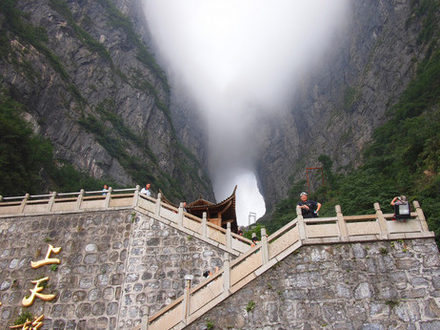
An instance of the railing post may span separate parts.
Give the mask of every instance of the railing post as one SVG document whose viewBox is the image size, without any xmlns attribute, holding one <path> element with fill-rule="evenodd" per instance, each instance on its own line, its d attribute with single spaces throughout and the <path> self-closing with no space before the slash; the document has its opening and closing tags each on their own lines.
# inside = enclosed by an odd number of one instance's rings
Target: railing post
<svg viewBox="0 0 440 330">
<path fill-rule="evenodd" d="M 226 240 L 226 245 L 227 249 L 231 249 L 232 247 L 232 242 L 231 227 L 231 223 L 229 222 L 227 223 Z"/>
<path fill-rule="evenodd" d="M 418 201 L 414 201 L 413 203 L 415 210 L 417 214 L 417 218 L 419 219 L 422 231 L 424 232 L 428 232 L 429 230 L 426 220 L 426 219 Z"/>
<path fill-rule="evenodd" d="M 141 322 L 141 330 L 148 330 L 149 324 L 149 312 L 150 308 L 151 307 L 147 306 Z M 137 187 L 139 187 L 138 185 Z"/>
<path fill-rule="evenodd" d="M 205 212 L 203 212 L 202 219 L 202 237 L 206 238 L 207 236 L 207 213 Z"/>
<path fill-rule="evenodd" d="M 161 193 L 158 193 L 157 196 L 156 205 L 155 214 L 158 218 L 160 216 L 161 200 Z"/>
<path fill-rule="evenodd" d="M 136 188 L 134 192 L 132 207 L 136 207 L 138 204 L 139 196 L 140 186 L 138 185 L 136 185 Z"/>
<path fill-rule="evenodd" d="M 269 260 L 268 243 L 266 230 L 265 228 L 261 228 L 261 239 L 262 247 L 261 245 L 262 255 L 262 259 L 263 265 L 267 263 Z"/>
<path fill-rule="evenodd" d="M 48 211 L 51 212 L 52 210 L 53 205 L 55 202 L 55 198 L 57 193 L 56 192 L 52 192 L 51 196 L 48 203 Z"/>
<path fill-rule="evenodd" d="M 28 193 L 26 193 L 25 196 L 22 201 L 20 207 L 19 213 L 24 213 L 24 211 L 27 201 L 29 198 L 30 194 Z"/>
<path fill-rule="evenodd" d="M 76 210 L 80 210 L 81 208 L 81 204 L 83 199 L 84 193 L 84 189 L 81 189 L 79 194 L 77 198 L 76 206 Z"/>
<path fill-rule="evenodd" d="M 388 234 L 387 223 L 385 217 L 384 217 L 380 207 L 380 204 L 376 202 L 375 204 L 374 202 L 374 206 L 376 213 L 376 215 L 378 220 L 380 231 L 380 238 L 382 239 L 386 239 L 388 238 Z"/>
<path fill-rule="evenodd" d="M 178 222 L 179 226 L 183 227 L 183 223 L 184 213 L 183 208 L 184 210 L 184 203 L 182 202 L 180 202 L 178 210 Z"/>
<path fill-rule="evenodd" d="M 344 219 L 340 205 L 336 205 L 335 208 L 337 219 L 338 226 L 340 235 L 340 238 L 343 240 L 347 240 L 348 236 L 348 232 L 347 225 Z"/>
<path fill-rule="evenodd" d="M 224 268 L 223 277 L 223 283 L 224 291 L 225 293 L 229 293 L 230 285 L 230 257 L 229 253 L 225 253 L 225 259 L 223 267 Z"/>
<path fill-rule="evenodd" d="M 305 226 L 304 220 L 301 210 L 299 206 L 298 205 L 296 209 L 298 222 L 299 237 L 301 241 L 301 242 L 307 238 Z"/>
<path fill-rule="evenodd" d="M 189 315 L 190 309 L 190 295 L 191 283 L 193 279 L 193 275 L 185 275 L 185 284 L 184 295 L 182 305 L 182 320 L 186 326 L 187 323 L 187 319 Z"/>
<path fill-rule="evenodd" d="M 104 201 L 104 206 L 105 208 L 109 208 L 111 196 L 112 191 L 112 187 L 110 187 L 109 186 L 108 191 L 106 194 L 105 203 Z"/>
</svg>

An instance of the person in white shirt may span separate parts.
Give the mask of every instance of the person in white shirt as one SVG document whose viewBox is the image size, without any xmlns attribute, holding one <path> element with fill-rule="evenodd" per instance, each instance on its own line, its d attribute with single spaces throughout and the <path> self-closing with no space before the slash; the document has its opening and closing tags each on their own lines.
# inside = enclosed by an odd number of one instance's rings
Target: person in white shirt
<svg viewBox="0 0 440 330">
<path fill-rule="evenodd" d="M 145 195 L 149 197 L 151 196 L 151 192 L 150 190 L 151 184 L 147 183 L 145 187 L 141 189 L 140 193 Z"/>
</svg>

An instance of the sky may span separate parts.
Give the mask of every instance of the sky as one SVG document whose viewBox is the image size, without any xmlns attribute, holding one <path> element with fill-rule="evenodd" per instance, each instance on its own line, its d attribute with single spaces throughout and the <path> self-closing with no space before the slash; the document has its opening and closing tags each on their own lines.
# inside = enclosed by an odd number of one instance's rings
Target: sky
<svg viewBox="0 0 440 330">
<path fill-rule="evenodd" d="M 254 169 L 260 153 L 261 132 L 258 128 L 264 116 L 274 116 L 290 109 L 294 100 L 295 89 L 307 73 L 326 55 L 326 51 L 331 45 L 332 39 L 343 26 L 347 16 L 349 0 L 143 0 L 145 13 L 152 37 L 156 55 L 167 73 L 172 88 L 184 89 L 194 101 L 197 111 L 205 121 L 208 136 L 209 170 L 217 201 L 227 198 L 237 184 L 237 218 L 239 225 L 247 225 L 249 212 L 257 212 L 257 218 L 265 214 L 264 200 L 259 191 Z"/>
</svg>

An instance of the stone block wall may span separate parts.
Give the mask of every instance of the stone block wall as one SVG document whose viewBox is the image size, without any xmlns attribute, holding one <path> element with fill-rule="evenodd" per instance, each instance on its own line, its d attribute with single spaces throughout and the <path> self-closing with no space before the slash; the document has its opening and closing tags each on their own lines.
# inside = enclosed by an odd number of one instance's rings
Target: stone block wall
<svg viewBox="0 0 440 330">
<path fill-rule="evenodd" d="M 440 265 L 438 249 L 433 239 L 414 240 L 336 245 L 304 246 L 204 315 L 187 328 L 191 329 L 337 329 L 440 329 Z"/>
<path fill-rule="evenodd" d="M 189 274 L 194 276 L 193 287 L 201 281 L 203 270 L 214 270 L 216 266 L 221 269 L 225 256 L 223 251 L 190 235 L 183 233 L 153 218 L 147 217 L 141 214 L 136 214 L 129 246 L 126 278 L 123 290 L 123 295 L 119 320 L 119 329 L 130 329 L 139 324 L 144 317 L 148 305 L 151 315 L 183 294 L 184 286 L 184 276 Z"/>
<path fill-rule="evenodd" d="M 152 313 L 183 293 L 184 274 L 194 274 L 197 284 L 204 269 L 223 265 L 224 255 L 221 250 L 153 219 L 129 210 L 119 211 L 102 211 L 39 216 L 13 217 L 0 219 L 0 310 L 0 329 L 8 329 L 22 311 L 30 311 L 34 316 L 45 315 L 43 329 L 132 329 L 134 325 L 139 324 L 148 305 Z M 30 282 L 47 276 L 49 280 L 41 294 L 56 294 L 56 299 L 45 302 L 37 297 L 31 307 L 23 308 L 21 302 L 35 286 Z M 58 258 L 62 263 L 46 265 L 36 269 L 31 269 L 31 261 L 37 261 L 45 258 L 49 244 L 62 249 L 58 254 L 51 253 L 50 258 Z"/>
</svg>

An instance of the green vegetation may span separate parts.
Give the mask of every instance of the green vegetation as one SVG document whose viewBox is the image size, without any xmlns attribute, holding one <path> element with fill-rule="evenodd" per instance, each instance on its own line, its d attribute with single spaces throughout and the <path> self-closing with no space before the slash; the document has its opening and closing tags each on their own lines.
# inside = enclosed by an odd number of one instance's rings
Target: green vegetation
<svg viewBox="0 0 440 330">
<path fill-rule="evenodd" d="M 138 51 L 137 57 L 145 66 L 149 68 L 158 76 L 162 83 L 162 84 L 166 91 L 169 91 L 169 88 L 165 74 L 161 68 L 157 63 L 153 55 L 149 51 L 141 39 L 136 33 L 132 23 L 129 18 L 123 15 L 110 0 L 96 0 L 106 11 L 110 20 L 110 24 L 114 27 L 122 29 L 125 33 L 130 44 L 135 45 Z"/>
<path fill-rule="evenodd" d="M 391 309 L 399 305 L 399 301 L 395 300 L 389 300 L 385 301 L 385 304 L 391 308 Z"/>
<path fill-rule="evenodd" d="M 252 311 L 255 307 L 256 306 L 255 302 L 251 300 L 252 301 L 249 301 L 246 307 L 246 311 L 248 312 Z"/>
<path fill-rule="evenodd" d="M 350 111 L 350 110 L 359 97 L 359 91 L 354 87 L 348 86 L 344 94 L 344 96 L 343 105 L 346 112 Z"/>
<path fill-rule="evenodd" d="M 77 24 L 66 2 L 62 0 L 50 0 L 49 3 L 50 7 L 64 17 L 69 25 L 73 30 L 80 41 L 83 42 L 90 51 L 98 53 L 102 58 L 113 66 L 113 63 L 109 53 L 105 47 L 91 36 L 83 29 Z"/>
<path fill-rule="evenodd" d="M 322 202 L 321 216 L 335 216 L 334 205 L 341 205 L 343 213 L 352 215 L 374 213 L 373 203 L 379 202 L 384 212 L 388 213 L 392 212 L 390 201 L 394 196 L 404 194 L 411 200 L 419 200 L 427 218 L 429 227 L 439 238 L 440 232 L 440 83 L 440 50 L 435 47 L 438 36 L 436 31 L 429 32 L 429 38 L 422 38 L 430 50 L 422 62 L 418 64 L 416 77 L 410 83 L 396 104 L 387 110 L 387 122 L 375 130 L 371 141 L 364 151 L 362 157 L 363 165 L 344 174 L 333 171 L 331 159 L 325 155 L 320 155 L 319 160 L 322 164 L 326 178 L 326 184 L 311 194 L 310 199 Z M 305 181 L 293 182 L 285 199 L 275 205 L 271 219 L 262 220 L 262 225 L 266 225 L 269 232 L 273 232 L 296 217 L 295 207 L 299 199 L 299 193 L 306 188 Z M 439 5 L 431 1 L 421 1 L 420 6 L 414 8 L 425 14 L 423 31 L 431 22 L 426 8 Z"/>
<path fill-rule="evenodd" d="M 82 96 L 77 87 L 70 81 L 70 77 L 58 56 L 54 54 L 50 48 L 45 44 L 48 40 L 46 30 L 42 27 L 35 27 L 26 21 L 26 15 L 20 10 L 15 7 L 17 0 L 5 0 L 0 2 L 0 11 L 3 15 L 4 20 L 0 26 L 0 58 L 3 58 L 7 61 L 11 61 L 14 66 L 25 74 L 27 78 L 33 81 L 41 75 L 33 70 L 31 63 L 24 61 L 18 62 L 17 57 L 10 45 L 10 40 L 17 38 L 17 40 L 26 46 L 26 44 L 32 45 L 38 52 L 45 56 L 54 71 L 58 73 L 61 79 L 65 81 L 68 85 L 68 89 L 73 97 L 82 104 L 87 102 Z M 26 47 L 22 52 L 29 51 Z"/>
<path fill-rule="evenodd" d="M 149 147 L 147 137 L 141 137 L 124 125 L 123 120 L 116 112 L 115 106 L 113 100 L 107 100 L 97 105 L 95 112 L 99 117 L 90 114 L 81 118 L 79 122 L 86 130 L 93 134 L 101 146 L 105 148 L 111 156 L 118 160 L 118 161 L 136 182 L 140 183 L 149 182 L 165 191 L 168 197 L 178 200 L 183 200 L 183 193 L 177 182 L 166 173 L 159 168 L 158 160 Z M 136 156 L 130 155 L 128 151 L 131 144 L 137 145 L 142 150 L 147 153 L 149 160 L 143 159 Z M 153 169 L 160 169 L 158 172 L 153 172 Z"/>
<path fill-rule="evenodd" d="M 419 44 L 423 44 L 427 43 L 432 40 L 433 37 L 437 28 L 438 22 L 437 14 L 439 6 L 438 1 L 432 0 L 411 0 L 410 4 L 412 8 L 413 15 L 406 21 L 407 28 L 411 22 L 415 20 L 422 22 L 422 29 L 419 35 L 417 40 Z"/>
<path fill-rule="evenodd" d="M 38 191 L 35 187 L 40 187 L 43 183 L 40 174 L 40 169 L 49 166 L 52 151 L 49 143 L 39 136 L 32 133 L 32 129 L 29 126 L 20 116 L 23 110 L 21 105 L 8 97 L 5 96 L 0 99 L 0 174 L 0 194 L 17 194 L 25 192 L 34 193 Z"/>
<path fill-rule="evenodd" d="M 252 239 L 252 234 L 255 233 L 258 240 L 259 241 L 261 241 L 261 228 L 266 227 L 259 224 L 256 225 L 251 227 L 249 230 L 245 231 L 243 235 L 245 238 Z"/>
<path fill-rule="evenodd" d="M 207 330 L 211 330 L 214 329 L 214 324 L 211 320 L 207 320 L 206 323 L 206 328 Z"/>
<path fill-rule="evenodd" d="M 17 318 L 14 322 L 14 325 L 21 325 L 25 323 L 27 320 L 32 321 L 34 318 L 33 314 L 30 312 L 26 310 L 24 310 L 19 314 Z"/>
<path fill-rule="evenodd" d="M 53 69 L 60 74 L 61 78 L 68 82 L 69 76 L 63 67 L 58 57 L 46 46 L 44 44 L 47 40 L 47 35 L 45 29 L 41 27 L 35 27 L 23 20 L 23 13 L 15 7 L 17 0 L 4 0 L 0 2 L 0 11 L 3 15 L 4 20 L 0 32 L 0 43 L 1 47 L 0 54 L 0 58 L 8 55 L 10 50 L 8 45 L 10 40 L 9 36 L 9 32 L 11 32 L 24 42 L 28 43 L 35 47 L 39 52 L 45 55 Z"/>
<path fill-rule="evenodd" d="M 74 169 L 72 165 L 62 161 L 54 159 L 52 148 L 50 142 L 32 131 L 31 127 L 22 117 L 25 111 L 24 106 L 13 99 L 3 91 L 0 95 L 0 174 L 0 195 L 19 195 L 27 192 L 33 194 L 49 190 L 66 191 L 71 190 L 78 191 L 82 188 L 89 189 L 95 189 L 103 185 L 103 181 L 94 179 L 87 175 Z"/>
</svg>

